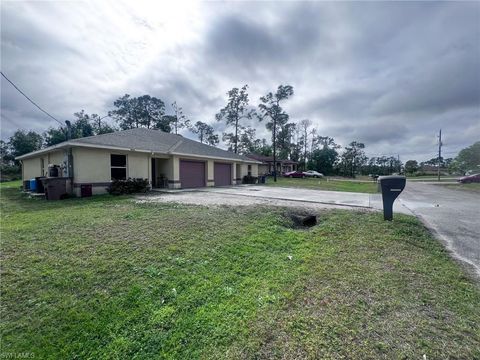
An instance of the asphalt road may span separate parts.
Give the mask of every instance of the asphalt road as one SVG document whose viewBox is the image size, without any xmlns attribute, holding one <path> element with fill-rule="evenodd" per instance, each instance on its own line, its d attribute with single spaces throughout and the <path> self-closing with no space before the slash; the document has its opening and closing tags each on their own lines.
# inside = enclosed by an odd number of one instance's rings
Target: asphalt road
<svg viewBox="0 0 480 360">
<path fill-rule="evenodd" d="M 462 261 L 480 277 L 480 194 L 458 190 L 453 190 L 440 185 L 436 185 L 413 182 L 407 182 L 407 186 L 399 198 L 400 202 L 424 222 L 445 245 L 455 258 Z"/>
</svg>

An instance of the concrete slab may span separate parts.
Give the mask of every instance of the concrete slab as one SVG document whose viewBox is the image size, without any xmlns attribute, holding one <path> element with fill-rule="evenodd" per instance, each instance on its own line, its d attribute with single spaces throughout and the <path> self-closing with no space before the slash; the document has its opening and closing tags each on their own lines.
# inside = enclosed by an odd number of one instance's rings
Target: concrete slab
<svg viewBox="0 0 480 360">
<path fill-rule="evenodd" d="M 344 206 L 370 208 L 370 195 L 362 193 L 341 192 L 329 191 L 324 191 L 309 189 L 278 187 L 268 187 L 260 185 L 252 185 L 247 187 L 234 187 L 212 188 L 208 188 L 197 190 L 203 192 L 207 192 L 227 195 L 244 196 L 291 201 L 304 202 L 319 203 Z"/>
</svg>

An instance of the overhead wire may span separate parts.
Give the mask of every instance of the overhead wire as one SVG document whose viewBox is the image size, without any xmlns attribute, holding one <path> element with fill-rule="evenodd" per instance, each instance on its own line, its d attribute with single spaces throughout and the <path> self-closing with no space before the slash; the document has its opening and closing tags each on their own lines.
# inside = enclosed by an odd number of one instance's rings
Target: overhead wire
<svg viewBox="0 0 480 360">
<path fill-rule="evenodd" d="M 19 92 L 28 100 L 41 111 L 51 118 L 56 121 L 62 126 L 63 126 L 63 123 L 53 116 L 46 111 L 42 108 L 34 101 L 28 96 L 11 81 L 2 71 L 0 71 L 1 75 Z"/>
</svg>

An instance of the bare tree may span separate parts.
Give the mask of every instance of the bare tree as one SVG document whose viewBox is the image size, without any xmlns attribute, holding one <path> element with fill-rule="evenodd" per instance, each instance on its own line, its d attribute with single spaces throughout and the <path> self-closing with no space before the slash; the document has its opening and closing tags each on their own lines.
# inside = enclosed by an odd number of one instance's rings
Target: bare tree
<svg viewBox="0 0 480 360">
<path fill-rule="evenodd" d="M 301 130 L 302 134 L 302 138 L 304 150 L 303 157 L 303 169 L 306 170 L 307 155 L 308 139 L 309 129 L 312 124 L 311 120 L 307 119 L 304 119 L 299 122 L 299 127 Z"/>
<path fill-rule="evenodd" d="M 227 92 L 228 97 L 228 101 L 225 107 L 220 110 L 215 116 L 218 122 L 224 120 L 227 125 L 234 125 L 234 134 L 232 140 L 234 147 L 234 152 L 238 153 L 238 142 L 239 138 L 238 135 L 240 123 L 239 122 L 243 119 L 249 119 L 253 118 L 255 111 L 252 109 L 248 110 L 249 100 L 247 90 L 249 85 L 244 85 L 241 89 L 233 88 Z"/>
<path fill-rule="evenodd" d="M 268 117 L 270 120 L 266 125 L 268 129 L 272 131 L 273 154 L 274 176 L 275 183 L 277 179 L 276 156 L 276 140 L 277 124 L 287 124 L 289 116 L 280 105 L 280 102 L 289 98 L 294 93 L 292 85 L 279 85 L 275 94 L 271 92 L 260 98 L 261 104 L 258 105 L 260 113 L 259 117 L 260 121 Z"/>
<path fill-rule="evenodd" d="M 171 119 L 173 125 L 174 133 L 178 135 L 178 130 L 182 128 L 189 128 L 190 126 L 190 122 L 184 114 L 182 108 L 177 105 L 176 101 L 171 104 L 171 105 L 174 111 L 174 115 Z"/>
</svg>

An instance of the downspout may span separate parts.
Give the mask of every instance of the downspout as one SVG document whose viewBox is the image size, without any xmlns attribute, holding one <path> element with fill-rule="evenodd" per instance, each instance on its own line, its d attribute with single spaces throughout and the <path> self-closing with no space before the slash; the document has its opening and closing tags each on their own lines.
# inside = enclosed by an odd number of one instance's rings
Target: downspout
<svg viewBox="0 0 480 360">
<path fill-rule="evenodd" d="M 74 175 L 73 158 L 72 147 L 71 146 L 66 150 L 67 152 L 67 176 L 69 179 L 71 184 L 70 191 L 70 195 L 74 195 L 75 191 L 74 190 Z M 71 140 L 71 123 L 68 119 L 65 122 L 67 126 L 67 141 Z"/>
</svg>

